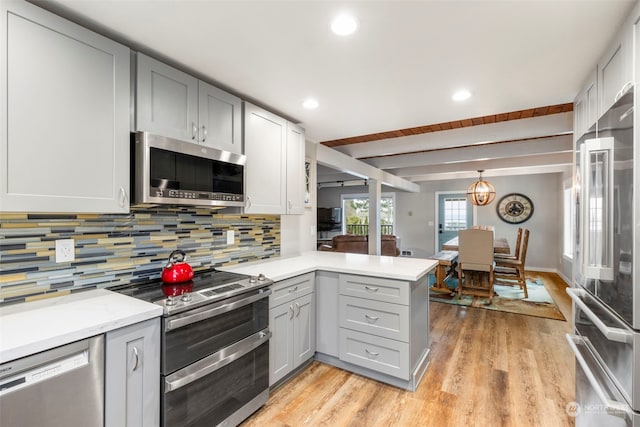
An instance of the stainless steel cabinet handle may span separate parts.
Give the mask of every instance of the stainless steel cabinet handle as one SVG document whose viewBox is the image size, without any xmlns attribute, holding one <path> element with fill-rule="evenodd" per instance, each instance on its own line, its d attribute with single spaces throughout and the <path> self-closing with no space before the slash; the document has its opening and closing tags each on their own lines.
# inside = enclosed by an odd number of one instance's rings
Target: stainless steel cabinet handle
<svg viewBox="0 0 640 427">
<path fill-rule="evenodd" d="M 371 316 L 367 314 L 365 314 L 365 318 L 372 321 L 376 321 L 380 318 L 379 317 L 373 316 Z"/>
<path fill-rule="evenodd" d="M 202 128 L 202 142 L 204 143 L 206 141 L 207 137 L 207 131 L 206 126 L 203 125 Z"/>
<path fill-rule="evenodd" d="M 300 304 L 298 303 L 295 304 L 297 310 L 296 317 L 298 317 L 300 313 Z"/>
<path fill-rule="evenodd" d="M 252 197 L 248 196 L 246 198 L 246 205 L 245 209 L 250 209 L 251 207 L 251 198 Z"/>
<path fill-rule="evenodd" d="M 372 292 L 377 292 L 379 289 L 380 288 L 367 286 L 365 284 L 365 289 Z"/>
<path fill-rule="evenodd" d="M 122 185 L 120 188 L 120 193 L 119 204 L 121 208 L 124 208 L 126 203 L 128 199 L 127 196 L 126 191 Z"/>
<path fill-rule="evenodd" d="M 290 288 L 288 290 L 289 293 L 297 292 L 298 288 L 298 286 L 294 286 L 296 287 Z"/>
<path fill-rule="evenodd" d="M 575 288 L 568 288 L 565 290 L 574 302 L 587 316 L 606 338 L 611 341 L 633 344 L 633 333 L 629 331 L 619 328 L 610 327 L 604 324 L 601 319 L 590 310 L 580 297 L 587 294 L 586 290 Z"/>
<path fill-rule="evenodd" d="M 291 200 L 288 200 L 288 209 L 291 210 L 293 205 Z"/>
<path fill-rule="evenodd" d="M 371 350 L 365 349 L 365 352 L 370 355 L 373 356 L 378 356 L 379 354 L 380 353 L 369 351 Z"/>
<path fill-rule="evenodd" d="M 292 305 L 290 305 L 289 308 L 289 318 L 290 320 L 293 319 L 294 315 L 294 310 Z"/>
<path fill-rule="evenodd" d="M 195 140 L 197 136 L 197 130 L 198 132 L 197 126 L 195 122 L 192 122 L 192 139 Z"/>
<path fill-rule="evenodd" d="M 628 406 L 624 403 L 609 399 L 608 398 L 605 392 L 591 370 L 587 362 L 577 347 L 577 343 L 583 343 L 584 339 L 576 335 L 566 334 L 566 338 L 570 347 L 574 354 L 579 364 L 595 392 L 602 402 L 607 413 L 608 414 L 622 418 L 625 418 L 629 413 Z"/>
<path fill-rule="evenodd" d="M 140 359 L 137 347 L 134 346 L 133 348 L 133 352 L 135 360 L 135 362 L 132 372 L 134 372 L 138 369 L 139 365 Z"/>
</svg>

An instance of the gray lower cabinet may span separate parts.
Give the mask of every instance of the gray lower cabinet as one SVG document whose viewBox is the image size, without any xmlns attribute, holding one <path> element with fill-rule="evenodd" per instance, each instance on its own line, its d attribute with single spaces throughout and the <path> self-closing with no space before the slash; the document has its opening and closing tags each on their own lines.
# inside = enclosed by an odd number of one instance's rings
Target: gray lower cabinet
<svg viewBox="0 0 640 427">
<path fill-rule="evenodd" d="M 269 369 L 269 383 L 271 387 L 305 362 L 313 357 L 315 353 L 316 314 L 315 309 L 314 273 L 309 273 L 278 282 L 272 285 L 272 293 L 270 297 L 270 317 L 269 322 L 272 335 L 270 340 Z"/>
<path fill-rule="evenodd" d="M 0 205 L 3 212 L 68 212 L 127 213 L 129 209 L 130 50 L 122 45 L 27 2 L 14 0 L 0 2 L 3 26 L 0 35 L 0 130 Z"/>
<path fill-rule="evenodd" d="M 105 427 L 154 427 L 159 425 L 160 409 L 160 318 L 155 318 L 106 333 L 105 354 Z"/>
<path fill-rule="evenodd" d="M 318 313 L 317 346 L 316 359 L 353 372 L 406 389 L 415 390 L 427 367 L 429 359 L 428 286 L 426 276 L 419 281 L 413 282 L 377 277 L 325 272 L 317 272 Z"/>
</svg>

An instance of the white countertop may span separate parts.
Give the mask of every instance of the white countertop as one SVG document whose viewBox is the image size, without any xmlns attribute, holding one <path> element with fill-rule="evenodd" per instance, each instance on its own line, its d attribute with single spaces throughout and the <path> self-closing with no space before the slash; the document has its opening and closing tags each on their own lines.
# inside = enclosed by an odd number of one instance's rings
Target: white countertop
<svg viewBox="0 0 640 427">
<path fill-rule="evenodd" d="M 100 334 L 162 315 L 163 310 L 160 306 L 103 289 L 98 289 L 57 297 L 0 307 L 0 364 L 5 362 L 79 340 Z"/>
<path fill-rule="evenodd" d="M 317 251 L 310 251 L 294 257 L 284 257 L 234 265 L 220 268 L 218 269 L 252 275 L 264 274 L 267 278 L 278 281 L 317 270 L 371 276 L 410 281 L 416 281 L 420 279 L 435 267 L 439 263 L 435 260 L 401 257 L 375 256 L 359 254 Z"/>
</svg>

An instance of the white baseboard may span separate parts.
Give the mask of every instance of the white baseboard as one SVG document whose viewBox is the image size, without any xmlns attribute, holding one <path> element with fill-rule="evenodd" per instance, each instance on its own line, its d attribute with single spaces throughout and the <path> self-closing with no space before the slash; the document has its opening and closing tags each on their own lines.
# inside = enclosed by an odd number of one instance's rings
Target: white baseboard
<svg viewBox="0 0 640 427">
<path fill-rule="evenodd" d="M 526 267 L 526 271 L 539 272 L 546 272 L 555 273 L 569 286 L 571 286 L 571 280 L 565 276 L 562 272 L 557 269 L 552 268 L 536 267 Z"/>
</svg>

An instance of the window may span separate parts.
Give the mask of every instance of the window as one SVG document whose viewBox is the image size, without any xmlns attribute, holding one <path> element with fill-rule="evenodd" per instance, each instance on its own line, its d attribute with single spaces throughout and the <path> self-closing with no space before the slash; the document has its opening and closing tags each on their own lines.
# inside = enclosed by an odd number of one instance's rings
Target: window
<svg viewBox="0 0 640 427">
<path fill-rule="evenodd" d="M 343 226 L 343 233 L 358 235 L 368 235 L 369 217 L 369 201 L 368 194 L 341 195 L 342 202 Z M 394 209 L 395 203 L 395 198 L 393 193 L 384 193 L 381 198 L 380 219 L 382 235 L 394 234 L 393 229 L 395 213 Z"/>
<path fill-rule="evenodd" d="M 564 200 L 563 207 L 564 205 L 563 220 L 564 233 L 563 255 L 568 258 L 573 258 L 573 239 L 572 214 L 573 210 L 572 203 L 572 188 L 564 188 Z"/>
<path fill-rule="evenodd" d="M 467 200 L 464 196 L 460 198 L 446 198 L 444 201 L 444 231 L 458 231 L 467 228 Z"/>
</svg>

